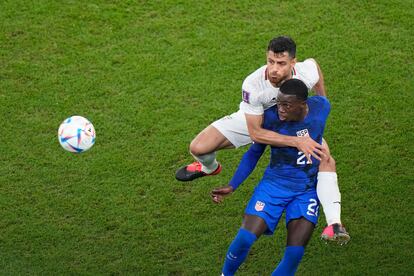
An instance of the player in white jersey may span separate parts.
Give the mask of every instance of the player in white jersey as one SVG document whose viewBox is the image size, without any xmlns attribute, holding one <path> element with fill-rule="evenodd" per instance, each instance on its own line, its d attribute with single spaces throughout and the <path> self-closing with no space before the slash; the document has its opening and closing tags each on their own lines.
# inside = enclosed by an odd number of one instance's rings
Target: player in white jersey
<svg viewBox="0 0 414 276">
<path fill-rule="evenodd" d="M 176 179 L 182 181 L 190 181 L 200 177 L 215 175 L 221 172 L 222 166 L 216 161 L 216 151 L 221 149 L 236 148 L 249 144 L 253 141 L 278 147 L 295 147 L 307 157 L 309 161 L 311 155 L 321 161 L 321 166 L 335 167 L 334 159 L 330 156 L 328 147 L 325 141 L 321 145 L 317 143 L 308 136 L 299 135 L 295 137 L 282 135 L 262 128 L 262 123 L 264 110 L 276 104 L 276 100 L 280 85 L 287 79 L 297 78 L 303 81 L 310 90 L 314 90 L 318 96 L 326 96 L 322 72 L 314 59 L 307 59 L 302 62 L 296 62 L 296 45 L 290 37 L 282 36 L 270 40 L 267 51 L 267 64 L 263 66 L 248 76 L 242 84 L 242 100 L 239 111 L 214 122 L 197 135 L 190 145 L 190 152 L 197 161 L 181 168 L 176 173 Z M 318 178 L 317 192 L 324 211 L 328 226 L 323 231 L 322 238 L 326 240 L 345 242 L 349 240 L 349 235 L 341 224 L 340 215 L 340 194 L 337 182 L 337 176 L 335 171 L 319 171 Z M 324 157 L 322 161 L 320 156 Z"/>
</svg>

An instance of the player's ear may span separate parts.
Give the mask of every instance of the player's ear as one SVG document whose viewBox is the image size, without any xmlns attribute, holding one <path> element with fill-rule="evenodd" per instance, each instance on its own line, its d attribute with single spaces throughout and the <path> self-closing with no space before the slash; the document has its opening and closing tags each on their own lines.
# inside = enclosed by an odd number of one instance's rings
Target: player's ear
<svg viewBox="0 0 414 276">
<path fill-rule="evenodd" d="M 304 108 L 307 103 L 305 103 L 307 102 L 299 98 L 297 98 L 298 102 L 298 104 L 302 107 L 300 108 Z"/>
<path fill-rule="evenodd" d="M 305 100 L 301 103 L 303 104 L 303 108 L 306 108 L 307 104 L 307 101 Z"/>
<path fill-rule="evenodd" d="M 297 62 L 296 56 L 295 58 L 292 58 L 291 60 L 291 64 L 292 66 L 296 64 Z"/>
</svg>

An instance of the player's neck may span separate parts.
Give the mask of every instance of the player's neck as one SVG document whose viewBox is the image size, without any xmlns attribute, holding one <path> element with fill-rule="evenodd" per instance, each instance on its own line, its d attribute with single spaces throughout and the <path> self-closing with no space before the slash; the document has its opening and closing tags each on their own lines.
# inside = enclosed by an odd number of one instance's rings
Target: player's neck
<svg viewBox="0 0 414 276">
<path fill-rule="evenodd" d="M 290 75 L 286 77 L 287 78 L 283 80 L 276 84 L 271 82 L 270 82 L 272 85 L 273 86 L 277 88 L 278 88 L 286 81 L 290 79 L 292 79 L 293 75 Z"/>
</svg>

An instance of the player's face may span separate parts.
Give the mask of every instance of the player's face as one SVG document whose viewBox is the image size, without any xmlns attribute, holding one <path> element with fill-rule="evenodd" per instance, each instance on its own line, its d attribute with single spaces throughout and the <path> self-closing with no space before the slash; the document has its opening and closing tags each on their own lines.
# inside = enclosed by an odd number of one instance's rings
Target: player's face
<svg viewBox="0 0 414 276">
<path fill-rule="evenodd" d="M 296 59 L 289 56 L 288 52 L 279 53 L 275 53 L 272 51 L 267 51 L 267 72 L 269 80 L 273 86 L 278 87 L 286 80 L 291 78 L 291 72 L 296 62 Z"/>
<path fill-rule="evenodd" d="M 297 96 L 291 95 L 286 95 L 280 92 L 279 92 L 276 103 L 277 103 L 277 107 L 278 113 L 280 120 L 285 121 L 300 121 L 304 119 L 304 116 L 306 112 L 306 101 L 300 100 L 295 97 Z"/>
</svg>

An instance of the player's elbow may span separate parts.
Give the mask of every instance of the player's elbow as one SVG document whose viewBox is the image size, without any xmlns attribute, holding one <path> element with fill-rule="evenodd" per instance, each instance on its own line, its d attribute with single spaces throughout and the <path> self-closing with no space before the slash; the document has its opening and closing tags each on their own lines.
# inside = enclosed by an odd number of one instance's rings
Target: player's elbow
<svg viewBox="0 0 414 276">
<path fill-rule="evenodd" d="M 319 171 L 330 172 L 336 172 L 336 162 L 334 158 L 329 154 L 324 158 L 322 158 L 322 159 L 319 166 Z"/>
<path fill-rule="evenodd" d="M 255 130 L 257 129 L 250 130 L 249 128 L 249 134 L 251 139 L 256 143 L 262 143 L 262 136 L 260 130 Z"/>
<path fill-rule="evenodd" d="M 250 137 L 253 142 L 258 142 L 257 139 L 257 137 L 255 132 L 250 132 L 249 130 L 249 133 Z"/>
</svg>

